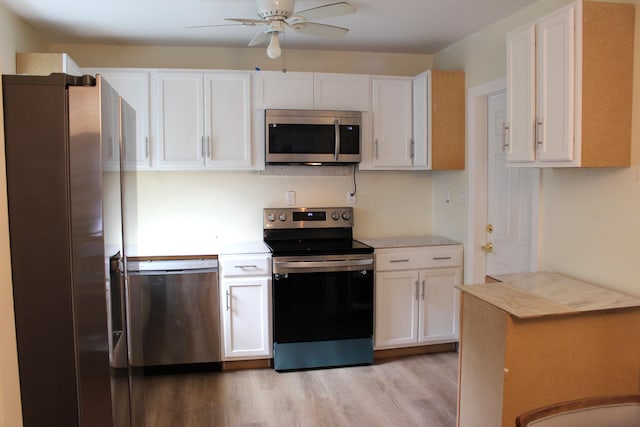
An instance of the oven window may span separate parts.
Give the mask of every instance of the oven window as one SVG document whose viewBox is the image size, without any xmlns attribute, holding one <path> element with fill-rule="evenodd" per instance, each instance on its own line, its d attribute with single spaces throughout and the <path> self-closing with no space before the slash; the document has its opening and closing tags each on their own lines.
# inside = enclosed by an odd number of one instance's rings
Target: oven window
<svg viewBox="0 0 640 427">
<path fill-rule="evenodd" d="M 273 281 L 273 299 L 274 341 L 280 343 L 372 337 L 373 333 L 373 271 L 358 272 L 300 273 L 281 275 Z"/>
</svg>

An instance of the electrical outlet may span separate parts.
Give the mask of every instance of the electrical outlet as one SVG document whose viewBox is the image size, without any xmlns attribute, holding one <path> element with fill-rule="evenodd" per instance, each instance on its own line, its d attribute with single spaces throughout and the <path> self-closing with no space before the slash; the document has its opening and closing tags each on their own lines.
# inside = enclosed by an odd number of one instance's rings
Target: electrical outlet
<svg viewBox="0 0 640 427">
<path fill-rule="evenodd" d="M 351 204 L 355 204 L 356 202 L 356 195 L 350 191 L 347 191 L 346 200 L 347 198 L 347 203 Z"/>
</svg>

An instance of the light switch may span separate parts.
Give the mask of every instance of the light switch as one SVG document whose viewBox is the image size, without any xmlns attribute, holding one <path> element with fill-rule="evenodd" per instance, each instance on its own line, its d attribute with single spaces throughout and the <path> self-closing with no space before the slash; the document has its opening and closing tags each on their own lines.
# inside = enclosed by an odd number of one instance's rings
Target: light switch
<svg viewBox="0 0 640 427">
<path fill-rule="evenodd" d="M 286 202 L 288 206 L 294 206 L 296 202 L 295 199 L 295 191 L 287 191 L 286 194 Z"/>
</svg>

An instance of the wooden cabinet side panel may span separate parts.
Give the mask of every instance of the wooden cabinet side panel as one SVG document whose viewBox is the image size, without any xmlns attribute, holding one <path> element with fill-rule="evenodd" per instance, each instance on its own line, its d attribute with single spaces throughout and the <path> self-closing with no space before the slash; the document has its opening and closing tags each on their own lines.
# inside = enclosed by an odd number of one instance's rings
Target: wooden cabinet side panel
<svg viewBox="0 0 640 427">
<path fill-rule="evenodd" d="M 635 11 L 634 5 L 585 1 L 583 5 L 582 100 L 582 167 L 630 167 L 631 145 L 634 25 Z"/>
<path fill-rule="evenodd" d="M 506 314 L 493 306 L 467 293 L 463 293 L 463 305 L 461 336 L 460 358 L 458 427 L 493 426 L 500 425 L 502 410 L 505 346 Z"/>
<path fill-rule="evenodd" d="M 438 71 L 432 70 L 432 103 L 431 107 L 432 123 L 432 170 L 463 170 L 465 166 L 465 76 L 463 71 Z"/>
<path fill-rule="evenodd" d="M 559 402 L 595 396 L 626 394 L 636 394 L 640 392 L 640 327 L 640 308 L 634 308 L 612 312 L 601 312 L 523 320 L 507 318 L 502 426 L 513 426 L 517 416 L 527 411 Z"/>
</svg>

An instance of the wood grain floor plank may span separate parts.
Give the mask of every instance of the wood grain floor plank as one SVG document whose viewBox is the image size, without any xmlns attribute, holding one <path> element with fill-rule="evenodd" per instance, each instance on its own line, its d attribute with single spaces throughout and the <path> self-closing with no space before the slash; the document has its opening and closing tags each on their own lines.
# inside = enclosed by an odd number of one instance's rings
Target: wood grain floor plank
<svg viewBox="0 0 640 427">
<path fill-rule="evenodd" d="M 146 427 L 269 427 L 292 426 L 308 427 L 379 426 L 411 426 L 450 427 L 455 425 L 458 364 L 458 352 L 452 351 L 376 361 L 375 365 L 365 366 L 278 373 L 270 369 L 255 369 L 234 371 L 151 376 L 145 378 Z"/>
</svg>

